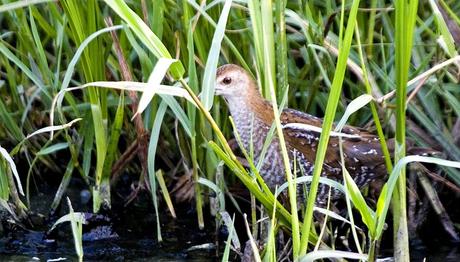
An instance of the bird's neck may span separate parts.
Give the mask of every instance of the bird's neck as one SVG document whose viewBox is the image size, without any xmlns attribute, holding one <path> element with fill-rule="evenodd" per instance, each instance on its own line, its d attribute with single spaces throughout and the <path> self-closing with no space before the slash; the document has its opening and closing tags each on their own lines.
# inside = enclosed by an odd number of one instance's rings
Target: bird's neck
<svg viewBox="0 0 460 262">
<path fill-rule="evenodd" d="M 246 121 L 246 119 L 250 117 L 250 115 L 253 115 L 251 108 L 249 108 L 245 100 L 245 99 L 236 98 L 232 97 L 226 97 L 226 102 L 227 100 L 229 110 L 234 121 L 236 126 Z"/>
<path fill-rule="evenodd" d="M 273 119 L 273 112 L 270 104 L 263 99 L 257 92 L 253 94 L 249 94 L 244 97 L 235 97 L 231 96 L 226 98 L 231 115 L 235 124 L 236 130 L 246 150 L 249 150 L 249 146 L 252 142 L 255 152 L 259 151 L 259 144 L 262 145 L 265 140 L 266 134 L 271 126 Z"/>
<path fill-rule="evenodd" d="M 256 89 L 252 92 L 248 92 L 247 96 L 243 97 L 237 97 L 231 96 L 226 98 L 231 115 L 235 122 L 236 127 L 240 124 L 247 124 L 249 120 L 253 121 L 256 120 L 260 121 L 265 124 L 271 126 L 273 119 L 273 110 L 270 102 L 264 99 Z"/>
<path fill-rule="evenodd" d="M 261 96 L 259 92 L 251 97 L 250 98 L 247 103 L 250 110 L 254 112 L 255 116 L 263 123 L 269 126 L 271 126 L 274 120 L 274 114 L 272 104 Z"/>
</svg>

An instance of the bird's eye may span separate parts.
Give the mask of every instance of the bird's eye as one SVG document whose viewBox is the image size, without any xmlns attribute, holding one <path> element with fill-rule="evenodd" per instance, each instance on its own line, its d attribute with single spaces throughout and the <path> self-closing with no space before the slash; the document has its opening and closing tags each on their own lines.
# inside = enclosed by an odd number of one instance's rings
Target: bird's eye
<svg viewBox="0 0 460 262">
<path fill-rule="evenodd" d="M 225 85 L 229 85 L 232 81 L 233 80 L 229 77 L 225 77 L 223 80 L 223 82 Z"/>
</svg>

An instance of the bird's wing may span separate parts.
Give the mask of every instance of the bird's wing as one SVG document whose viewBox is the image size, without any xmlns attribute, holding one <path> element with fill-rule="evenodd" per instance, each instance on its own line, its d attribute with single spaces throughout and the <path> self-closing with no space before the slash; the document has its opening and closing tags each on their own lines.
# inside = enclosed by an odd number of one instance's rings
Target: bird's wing
<svg viewBox="0 0 460 262">
<path fill-rule="evenodd" d="M 332 169 L 341 167 L 339 144 L 339 137 L 342 137 L 345 164 L 351 175 L 366 174 L 371 176 L 374 174 L 381 174 L 384 161 L 378 137 L 367 132 L 361 129 L 350 126 L 345 126 L 340 133 L 336 132 L 332 132 L 329 140 L 328 149 L 324 163 Z M 307 160 L 313 163 L 316 157 L 317 146 L 319 142 L 320 133 L 321 133 L 322 120 L 311 115 L 290 109 L 285 109 L 280 117 L 283 124 L 283 130 L 288 146 L 297 150 L 303 153 Z"/>
</svg>

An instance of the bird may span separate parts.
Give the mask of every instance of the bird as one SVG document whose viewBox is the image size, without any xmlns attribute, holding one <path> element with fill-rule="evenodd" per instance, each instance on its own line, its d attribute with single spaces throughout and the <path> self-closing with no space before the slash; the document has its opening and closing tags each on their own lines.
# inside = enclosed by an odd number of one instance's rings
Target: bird
<svg viewBox="0 0 460 262">
<path fill-rule="evenodd" d="M 272 104 L 261 96 L 256 82 L 250 74 L 240 66 L 232 64 L 226 64 L 216 69 L 216 79 L 215 94 L 223 97 L 227 104 L 232 117 L 243 148 L 247 152 L 253 152 L 254 163 L 258 163 L 261 157 L 264 157 L 259 172 L 268 187 L 272 190 L 286 182 L 284 167 L 279 140 L 275 133 L 264 155 L 261 154 L 270 129 L 274 121 L 274 116 Z M 362 128 L 345 125 L 340 134 L 342 141 L 343 154 L 345 166 L 350 175 L 358 187 L 362 188 L 373 181 L 387 177 L 387 171 L 379 137 Z M 296 172 L 305 175 L 312 175 L 323 120 L 317 117 L 294 109 L 286 108 L 280 113 L 280 120 L 290 162 L 291 170 L 296 162 Z M 341 183 L 343 179 L 338 136 L 331 136 L 329 142 L 322 170 L 321 176 Z M 320 185 L 318 190 L 317 203 L 322 204 L 327 203 L 329 190 L 328 186 Z M 339 198 L 342 194 L 332 187 L 332 200 Z M 390 151 L 394 146 L 394 142 L 388 144 Z"/>
</svg>

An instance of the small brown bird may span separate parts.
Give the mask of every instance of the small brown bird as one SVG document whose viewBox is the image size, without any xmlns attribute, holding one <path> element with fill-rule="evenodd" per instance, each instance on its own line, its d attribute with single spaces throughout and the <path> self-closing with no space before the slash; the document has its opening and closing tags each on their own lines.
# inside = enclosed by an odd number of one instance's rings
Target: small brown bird
<svg viewBox="0 0 460 262">
<path fill-rule="evenodd" d="M 255 81 L 244 69 L 236 65 L 228 64 L 218 68 L 216 78 L 216 94 L 224 97 L 228 104 L 229 109 L 244 148 L 249 153 L 252 147 L 254 158 L 254 163 L 258 163 L 262 149 L 274 120 L 274 116 L 271 103 L 264 99 L 259 92 Z M 371 181 L 387 176 L 387 171 L 378 137 L 362 129 L 349 126 L 345 126 L 342 130 L 342 137 L 345 166 L 360 189 Z M 280 118 L 292 169 L 294 158 L 297 162 L 297 168 L 298 174 L 311 175 L 315 159 L 322 123 L 322 119 L 293 109 L 283 109 Z M 270 144 L 263 160 L 260 173 L 271 190 L 285 182 L 285 175 L 279 141 L 275 134 Z M 322 176 L 338 181 L 342 181 L 342 171 L 340 162 L 339 143 L 339 136 L 331 136 L 323 167 Z M 328 187 L 320 186 L 318 193 L 318 202 L 327 202 Z M 340 196 L 338 190 L 333 190 L 333 198 Z M 305 124 L 314 127 L 305 129 Z"/>
</svg>

